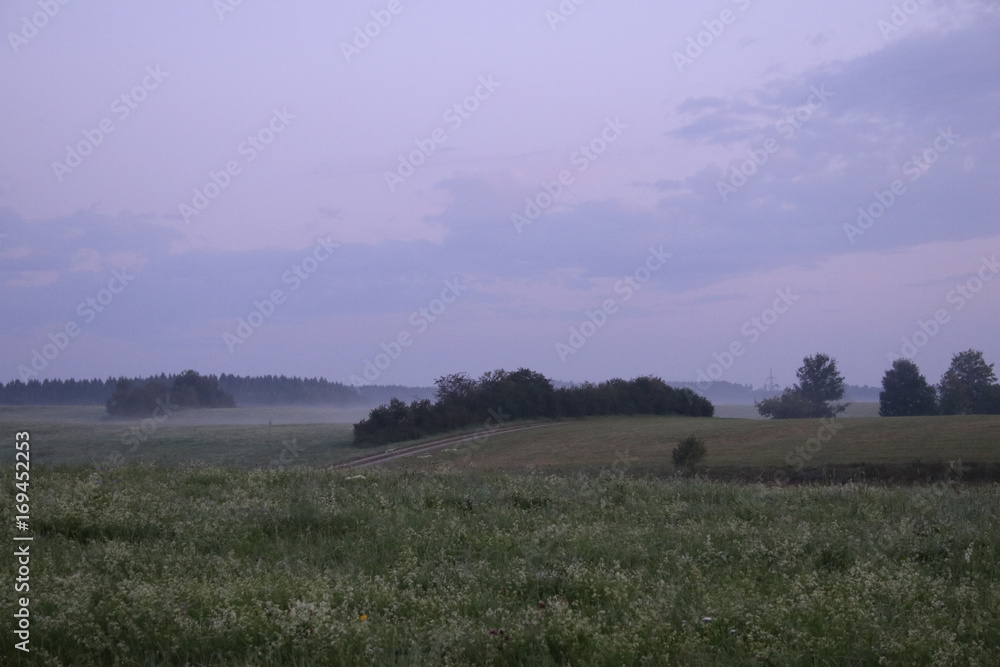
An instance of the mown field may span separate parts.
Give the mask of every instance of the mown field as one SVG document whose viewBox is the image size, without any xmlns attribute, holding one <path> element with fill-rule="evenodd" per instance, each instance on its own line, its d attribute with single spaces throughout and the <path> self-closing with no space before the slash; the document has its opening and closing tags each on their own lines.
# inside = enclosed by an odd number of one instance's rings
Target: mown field
<svg viewBox="0 0 1000 667">
<path fill-rule="evenodd" d="M 763 419 L 753 404 L 721 404 L 715 406 L 715 417 L 722 418 Z M 841 416 L 847 418 L 870 417 L 878 417 L 879 403 L 875 402 L 854 402 L 847 404 L 846 410 Z"/>
<path fill-rule="evenodd" d="M 362 479 L 341 471 L 129 466 L 105 471 L 77 468 L 39 469 L 33 478 L 32 653 L 28 662 L 5 640 L 0 655 L 5 664 L 120 665 L 147 664 L 254 665 L 639 665 L 994 664 L 1000 651 L 1000 492 L 997 487 L 929 486 L 921 487 L 737 485 L 693 479 L 645 480 L 616 475 L 556 475 L 390 469 L 366 471 Z M 12 618 L 12 595 L 3 596 L 5 617 Z M 13 520 L 6 502 L 2 521 Z"/>
<path fill-rule="evenodd" d="M 706 475 L 740 474 L 744 477 L 781 470 L 795 471 L 786 461 L 789 454 L 809 455 L 803 468 L 816 474 L 825 471 L 832 474 L 839 468 L 848 471 L 867 468 L 904 471 L 922 465 L 939 469 L 952 465 L 995 475 L 1000 461 L 1000 416 L 897 418 L 862 418 L 829 420 L 789 420 L 779 421 L 648 417 L 644 416 L 575 421 L 536 430 L 494 435 L 480 442 L 431 452 L 409 459 L 395 461 L 390 465 L 429 468 L 443 465 L 459 468 L 516 470 L 533 469 L 551 472 L 573 472 L 608 469 L 636 475 L 647 474 L 667 475 L 675 473 L 670 454 L 680 439 L 692 434 L 704 440 L 708 453 L 698 469 Z"/>
</svg>

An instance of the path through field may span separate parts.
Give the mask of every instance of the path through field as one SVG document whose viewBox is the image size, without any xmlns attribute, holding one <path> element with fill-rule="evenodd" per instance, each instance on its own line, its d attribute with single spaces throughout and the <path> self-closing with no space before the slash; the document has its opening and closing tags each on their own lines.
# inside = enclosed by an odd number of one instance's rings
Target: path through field
<svg viewBox="0 0 1000 667">
<path fill-rule="evenodd" d="M 548 423 L 524 426 L 515 426 L 497 429 L 459 436 L 455 436 L 372 455 L 333 466 L 332 469 L 341 469 L 364 468 L 425 452 L 484 439 L 494 435 L 553 426 L 557 423 Z"/>
</svg>

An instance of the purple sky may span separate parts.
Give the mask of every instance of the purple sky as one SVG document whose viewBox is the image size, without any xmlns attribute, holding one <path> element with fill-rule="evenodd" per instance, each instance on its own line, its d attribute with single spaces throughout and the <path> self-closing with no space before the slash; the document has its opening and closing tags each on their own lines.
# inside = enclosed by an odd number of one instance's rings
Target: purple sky
<svg viewBox="0 0 1000 667">
<path fill-rule="evenodd" d="M 4 101 L 0 138 L 0 380 L 133 375 L 182 371 L 321 376 L 338 381 L 428 385 L 441 374 L 526 366 L 559 380 L 598 380 L 652 373 L 673 381 L 703 377 L 761 385 L 771 369 L 787 385 L 804 356 L 822 351 L 834 356 L 849 383 L 877 385 L 893 356 L 910 356 L 935 383 L 956 352 L 975 347 L 1000 364 L 1000 5 L 995 1 L 867 0 L 821 3 L 721 0 L 676 8 L 652 0 L 441 3 L 397 1 L 353 3 L 176 2 L 106 3 L 13 0 L 0 5 L 0 86 Z"/>
</svg>

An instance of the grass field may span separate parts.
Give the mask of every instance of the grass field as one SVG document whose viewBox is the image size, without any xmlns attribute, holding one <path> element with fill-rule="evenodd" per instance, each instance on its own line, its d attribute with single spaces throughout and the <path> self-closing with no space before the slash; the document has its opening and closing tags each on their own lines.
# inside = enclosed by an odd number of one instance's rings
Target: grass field
<svg viewBox="0 0 1000 667">
<path fill-rule="evenodd" d="M 357 418 L 359 410 L 335 410 L 309 407 L 255 408 L 179 411 L 162 420 L 109 420 L 102 408 L 93 406 L 23 407 L 2 406 L 0 410 L 0 433 L 28 430 L 32 436 L 34 461 L 39 464 L 104 466 L 110 463 L 142 463 L 155 462 L 168 465 L 194 462 L 224 466 L 261 467 L 280 461 L 286 465 L 332 465 L 363 454 L 352 446 L 351 420 Z M 4 451 L 5 461 L 13 461 L 12 448 Z"/>
<path fill-rule="evenodd" d="M 448 465 L 463 468 L 522 470 L 530 467 L 545 471 L 574 471 L 612 469 L 634 473 L 672 473 L 671 451 L 680 439 L 693 434 L 705 441 L 708 452 L 701 469 L 772 468 L 785 466 L 788 454 L 805 450 L 810 438 L 827 437 L 805 466 L 815 468 L 856 464 L 910 464 L 915 461 L 930 462 L 963 461 L 963 465 L 1000 463 L 1000 416 L 970 416 L 966 417 L 837 419 L 833 433 L 822 429 L 827 422 L 819 420 L 791 420 L 779 421 L 645 417 L 604 418 L 559 424 L 545 429 L 492 436 L 483 443 L 441 450 L 391 464 L 426 467 Z"/>
<path fill-rule="evenodd" d="M 32 653 L 28 659 L 7 641 L 0 646 L 0 664 L 103 665 L 520 665 L 830 665 L 889 664 L 988 665 L 1000 651 L 1000 485 L 971 483 L 979 466 L 1000 464 L 1000 417 L 840 418 L 824 433 L 821 420 L 781 421 L 640 417 L 572 421 L 487 437 L 358 472 L 328 467 L 385 449 L 353 448 L 349 423 L 286 423 L 272 411 L 273 426 L 249 410 L 239 423 L 205 425 L 206 415 L 183 415 L 153 424 L 130 446 L 136 422 L 111 422 L 89 409 L 0 408 L 0 431 L 12 443 L 14 430 L 31 432 L 31 587 Z M 722 470 L 747 470 L 744 480 L 784 467 L 786 458 L 818 436 L 806 470 L 825 471 L 864 463 L 902 466 L 920 460 L 946 471 L 946 483 L 786 485 L 709 481 Z M 694 433 L 705 441 L 709 453 L 695 477 L 673 470 L 669 453 L 678 440 Z M 13 474 L 0 480 L 6 498 L 15 496 Z M 13 526 L 13 503 L 3 503 L 0 519 Z M 12 619 L 14 595 L 6 595 L 0 611 Z"/>
<path fill-rule="evenodd" d="M 723 404 L 715 406 L 715 418 L 734 418 L 763 420 L 753 404 L 744 405 L 736 404 Z M 856 402 L 848 404 L 846 410 L 841 416 L 846 418 L 867 417 L 878 417 L 879 403 L 875 402 Z"/>
<path fill-rule="evenodd" d="M 770 468 L 785 466 L 788 455 L 808 456 L 807 469 L 854 464 L 908 464 L 915 461 L 1000 464 L 1000 416 L 911 418 L 843 417 L 836 420 L 834 430 L 823 430 L 823 420 L 770 420 L 726 418 L 707 419 L 641 416 L 592 419 L 559 423 L 547 428 L 484 438 L 478 442 L 402 460 L 394 464 L 425 467 L 442 464 L 474 468 L 576 470 L 625 469 L 635 472 L 673 472 L 669 454 L 679 439 L 694 434 L 705 440 L 708 450 L 703 469 Z M 349 414 L 340 413 L 341 423 L 323 421 L 339 417 L 334 411 L 311 408 L 270 408 L 179 412 L 160 423 L 106 420 L 96 408 L 0 408 L 0 432 L 31 429 L 34 459 L 38 464 L 97 465 L 116 463 L 204 464 L 243 467 L 265 467 L 272 465 L 328 466 L 405 444 L 366 449 L 353 448 Z M 12 449 L 3 454 L 12 462 Z M 207 424 L 212 418 L 223 423 Z"/>
<path fill-rule="evenodd" d="M 362 479 L 339 471 L 128 467 L 104 471 L 42 468 L 33 475 L 32 652 L 29 662 L 6 640 L 0 649 L 3 664 L 102 665 L 528 665 L 828 665 L 887 664 L 988 665 L 1000 654 L 1000 492 L 997 487 L 904 489 L 863 486 L 778 487 L 689 480 L 644 480 L 613 475 L 558 475 L 384 469 L 367 471 Z M 11 619 L 12 595 L 3 596 L 3 614 Z M 11 525 L 10 503 L 5 503 L 1 519 Z M 3 479 L 4 494 L 13 493 L 11 480 Z"/>
</svg>

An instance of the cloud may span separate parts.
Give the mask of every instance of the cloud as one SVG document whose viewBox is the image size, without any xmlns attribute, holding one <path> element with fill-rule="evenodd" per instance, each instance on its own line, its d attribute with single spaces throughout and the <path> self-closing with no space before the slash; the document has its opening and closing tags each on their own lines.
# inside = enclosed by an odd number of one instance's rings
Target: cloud
<svg viewBox="0 0 1000 667">
<path fill-rule="evenodd" d="M 36 287 L 54 284 L 58 280 L 59 274 L 54 271 L 21 271 L 4 282 L 4 286 L 17 287 Z"/>
<path fill-rule="evenodd" d="M 643 210 L 624 198 L 595 200 L 565 198 L 517 235 L 509 219 L 540 191 L 505 173 L 467 174 L 437 184 L 450 197 L 446 207 L 426 220 L 447 230 L 443 242 L 420 248 L 420 254 L 439 266 L 506 279 L 565 280 L 569 274 L 580 291 L 629 267 L 649 244 L 665 244 L 675 253 L 674 274 L 660 276 L 659 288 L 679 292 L 733 276 L 783 265 L 810 266 L 828 256 L 905 247 L 942 240 L 959 240 L 992 235 L 999 198 L 994 184 L 1000 179 L 996 134 L 1000 95 L 1000 43 L 995 16 L 943 34 L 918 33 L 851 61 L 835 63 L 728 98 L 716 96 L 685 100 L 675 110 L 688 123 L 667 133 L 672 140 L 727 149 L 733 157 L 730 163 L 707 162 L 682 179 L 664 178 L 650 184 L 661 196 L 658 206 Z M 907 187 L 884 217 L 852 245 L 844 227 L 857 221 L 859 207 L 867 207 L 898 179 Z M 725 202 L 719 194 L 719 183 L 770 138 L 780 149 Z M 948 127 L 959 139 L 932 164 L 921 164 L 917 178 L 913 167 Z M 380 249 L 397 255 L 402 267 L 413 245 Z M 816 90 L 830 93 L 817 105 Z"/>
<path fill-rule="evenodd" d="M 695 219 L 704 228 L 716 231 L 717 251 L 740 247 L 757 254 L 757 268 L 793 257 L 806 259 L 855 251 L 856 247 L 844 242 L 843 225 L 857 220 L 859 207 L 867 207 L 897 179 L 907 188 L 864 241 L 867 250 L 900 247 L 939 240 L 975 238 L 992 233 L 1000 197 L 994 184 L 1000 179 L 1000 154 L 996 137 L 1000 107 L 1000 17 L 985 14 L 981 20 L 943 34 L 918 33 L 855 60 L 828 65 L 794 78 L 773 80 L 760 91 L 749 91 L 729 101 L 714 97 L 687 100 L 676 109 L 689 122 L 671 133 L 675 139 L 727 148 L 743 137 L 727 165 L 708 164 L 685 180 L 694 196 L 662 198 L 661 206 L 670 218 Z M 752 174 L 723 201 L 718 186 L 741 180 L 727 178 L 770 138 L 780 149 Z M 818 87 L 830 90 L 829 100 L 797 123 L 788 119 Z M 932 150 L 942 129 L 959 137 L 945 152 Z M 931 164 L 923 156 L 937 158 Z"/>
</svg>

